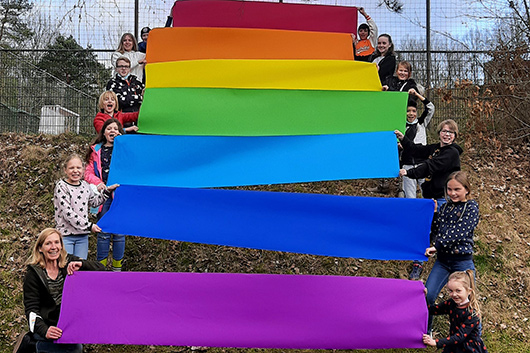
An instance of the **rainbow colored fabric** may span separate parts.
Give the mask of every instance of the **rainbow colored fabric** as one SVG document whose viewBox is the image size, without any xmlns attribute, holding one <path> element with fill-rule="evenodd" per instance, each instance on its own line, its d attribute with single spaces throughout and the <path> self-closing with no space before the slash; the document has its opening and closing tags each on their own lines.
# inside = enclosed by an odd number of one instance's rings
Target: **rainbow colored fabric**
<svg viewBox="0 0 530 353">
<path fill-rule="evenodd" d="M 140 135 L 116 137 L 108 183 L 120 183 L 111 210 L 97 223 L 107 232 L 230 246 L 323 255 L 389 260 L 420 259 L 428 241 L 434 206 L 432 201 L 207 189 L 202 188 L 365 178 L 396 177 L 399 169 L 397 145 L 393 130 L 404 130 L 407 92 L 382 92 L 375 65 L 352 61 L 351 33 L 355 33 L 357 10 L 351 7 L 216 0 L 177 1 L 173 9 L 175 28 L 153 29 L 149 37 L 146 91 L 139 118 Z M 66 281 L 60 323 L 64 331 L 61 342 L 276 348 L 338 349 L 421 348 L 427 313 L 421 282 L 346 277 L 201 274 L 77 273 Z M 100 330 L 101 317 L 111 314 L 121 322 L 118 330 Z M 90 301 L 78 302 L 79 292 Z M 111 299 L 100 306 L 102 295 Z M 98 295 L 86 294 L 95 289 Z"/>
</svg>

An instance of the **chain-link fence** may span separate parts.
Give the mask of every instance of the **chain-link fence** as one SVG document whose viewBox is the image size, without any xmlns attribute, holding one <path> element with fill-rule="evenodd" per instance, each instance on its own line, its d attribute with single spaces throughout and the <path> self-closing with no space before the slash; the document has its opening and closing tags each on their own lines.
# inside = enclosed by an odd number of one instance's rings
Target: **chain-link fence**
<svg viewBox="0 0 530 353">
<path fill-rule="evenodd" d="M 97 98 L 102 91 L 110 75 L 110 55 L 117 47 L 121 35 L 126 32 L 137 33 L 144 25 L 151 28 L 164 26 L 174 0 L 98 1 L 72 0 L 44 0 L 35 2 L 25 21 L 34 32 L 34 36 L 25 41 L 0 48 L 0 131 L 16 131 L 34 133 L 59 133 L 67 131 L 89 134 L 93 133 L 92 121 L 97 111 Z M 464 12 L 473 10 L 471 6 L 454 1 L 435 2 L 427 9 L 428 0 L 404 0 L 401 14 L 389 10 L 384 2 L 343 0 L 283 0 L 290 2 L 364 7 L 367 13 L 376 21 L 380 33 L 392 33 L 399 60 L 409 60 L 413 66 L 413 78 L 427 88 L 427 95 L 435 103 L 437 110 L 434 123 L 446 118 L 464 118 L 466 114 L 462 101 L 455 100 L 447 101 L 439 93 L 439 88 L 453 88 L 457 81 L 467 79 L 479 84 L 484 81 L 483 63 L 490 60 L 486 51 L 470 51 L 461 38 L 469 28 L 463 19 Z M 57 66 L 66 66 L 76 60 L 81 60 L 74 64 L 84 76 L 76 79 L 58 70 L 49 70 L 42 62 L 45 57 L 57 60 Z M 427 26 L 430 31 L 432 40 L 426 41 Z M 457 10 L 462 12 L 457 16 L 447 16 Z M 88 65 L 92 55 L 97 64 Z M 75 43 L 74 47 L 64 45 L 70 41 Z M 359 15 L 359 24 L 365 21 Z M 89 55 L 79 59 L 80 54 Z M 59 44 L 57 37 L 64 39 Z M 64 52 L 72 55 L 63 57 Z"/>
</svg>

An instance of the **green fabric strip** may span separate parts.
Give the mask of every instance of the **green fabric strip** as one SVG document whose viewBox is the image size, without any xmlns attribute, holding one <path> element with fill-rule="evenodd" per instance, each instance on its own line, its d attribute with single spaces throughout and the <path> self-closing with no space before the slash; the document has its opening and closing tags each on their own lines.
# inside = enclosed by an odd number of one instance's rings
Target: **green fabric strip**
<svg viewBox="0 0 530 353">
<path fill-rule="evenodd" d="M 406 117 L 407 92 L 385 92 L 297 90 L 226 89 L 213 88 L 150 88 L 145 91 L 144 101 L 141 108 L 139 120 L 140 133 L 171 135 L 261 136 L 280 135 L 305 135 L 355 133 L 400 130 L 404 132 Z"/>
</svg>

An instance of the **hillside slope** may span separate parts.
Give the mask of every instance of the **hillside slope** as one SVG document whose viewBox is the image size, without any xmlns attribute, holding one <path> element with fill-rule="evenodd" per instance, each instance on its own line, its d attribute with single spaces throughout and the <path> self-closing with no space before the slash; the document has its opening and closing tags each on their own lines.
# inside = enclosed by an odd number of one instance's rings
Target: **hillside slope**
<svg viewBox="0 0 530 353">
<path fill-rule="evenodd" d="M 468 137 L 462 162 L 464 170 L 470 174 L 474 197 L 480 203 L 481 219 L 478 228 L 475 260 L 478 270 L 480 298 L 484 317 L 484 337 L 490 352 L 515 352 L 530 351 L 530 343 L 526 343 L 530 325 L 529 291 L 530 279 L 528 267 L 530 263 L 530 158 L 530 144 L 507 147 L 497 141 L 476 138 L 472 145 Z M 84 154 L 89 139 L 73 135 L 45 136 L 10 134 L 0 134 L 0 262 L 1 266 L 0 289 L 2 300 L 0 311 L 0 351 L 8 352 L 17 335 L 27 326 L 22 307 L 22 282 L 29 249 L 40 230 L 53 224 L 52 195 L 55 181 L 61 177 L 60 164 L 68 154 L 75 152 Z M 135 271 L 235 272 L 242 273 L 315 274 L 407 278 L 410 262 L 374 261 L 301 255 L 128 237 L 126 248 L 126 270 Z M 375 185 L 373 180 L 292 184 L 255 187 L 261 190 L 322 193 L 347 195 L 380 196 L 366 192 L 366 187 Z M 86 352 L 135 352 L 139 351 L 166 352 L 184 351 L 184 347 L 166 347 L 88 346 Z M 449 329 L 445 321 L 439 320 L 435 329 L 443 334 Z M 249 352 L 258 350 L 208 349 L 212 352 Z M 95 239 L 91 237 L 89 258 L 95 258 Z M 421 278 L 426 280 L 432 260 Z M 110 318 L 101 323 L 110 326 L 114 324 Z"/>
</svg>

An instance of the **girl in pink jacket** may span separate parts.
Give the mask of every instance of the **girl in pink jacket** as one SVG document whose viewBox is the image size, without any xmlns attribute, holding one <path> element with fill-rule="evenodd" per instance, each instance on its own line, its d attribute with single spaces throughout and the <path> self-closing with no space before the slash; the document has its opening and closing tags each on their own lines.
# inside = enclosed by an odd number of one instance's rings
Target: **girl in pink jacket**
<svg viewBox="0 0 530 353">
<path fill-rule="evenodd" d="M 123 128 L 119 120 L 112 118 L 105 121 L 100 131 L 90 147 L 86 157 L 87 163 L 85 173 L 85 180 L 91 184 L 96 185 L 99 192 L 107 190 L 107 182 L 112 154 L 114 139 L 116 136 L 124 134 Z M 125 246 L 125 236 L 123 235 L 100 232 L 97 235 L 97 260 L 106 266 L 109 253 L 111 239 L 113 244 L 112 248 L 112 265 L 114 271 L 121 271 L 123 257 Z M 100 208 L 97 217 L 98 221 L 110 208 L 113 199 L 110 196 Z"/>
</svg>

